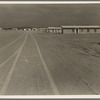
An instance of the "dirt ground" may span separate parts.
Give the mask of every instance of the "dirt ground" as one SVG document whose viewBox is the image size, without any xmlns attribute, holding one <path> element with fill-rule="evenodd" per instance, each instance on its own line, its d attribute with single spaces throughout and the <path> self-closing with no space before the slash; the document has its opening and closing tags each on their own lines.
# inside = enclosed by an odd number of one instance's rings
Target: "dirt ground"
<svg viewBox="0 0 100 100">
<path fill-rule="evenodd" d="M 61 34 L 47 33 L 36 31 L 37 32 L 31 31 L 13 31 L 9 30 L 11 31 L 0 31 L 0 95 L 96 95 L 100 94 L 100 35 L 98 34 L 93 34 L 89 35 L 83 34 L 79 35 L 65 34 Z"/>
<path fill-rule="evenodd" d="M 34 33 L 34 35 L 36 39 L 42 53 L 45 61 L 50 71 L 52 76 L 54 79 L 59 91 L 60 91 L 60 94 L 100 94 L 100 54 L 100 34 L 89 34 L 72 35 L 48 33 L 44 33 L 40 32 L 42 33 Z"/>
</svg>

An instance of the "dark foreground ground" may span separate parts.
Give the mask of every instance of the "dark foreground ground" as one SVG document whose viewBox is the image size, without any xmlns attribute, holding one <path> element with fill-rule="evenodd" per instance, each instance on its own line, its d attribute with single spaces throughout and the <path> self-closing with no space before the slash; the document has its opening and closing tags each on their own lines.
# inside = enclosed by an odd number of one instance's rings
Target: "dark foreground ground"
<svg viewBox="0 0 100 100">
<path fill-rule="evenodd" d="M 73 35 L 55 34 L 38 32 L 28 31 L 1 31 L 0 34 L 0 95 L 90 95 L 88 94 L 95 95 L 100 94 L 100 35 L 81 35 Z"/>
</svg>

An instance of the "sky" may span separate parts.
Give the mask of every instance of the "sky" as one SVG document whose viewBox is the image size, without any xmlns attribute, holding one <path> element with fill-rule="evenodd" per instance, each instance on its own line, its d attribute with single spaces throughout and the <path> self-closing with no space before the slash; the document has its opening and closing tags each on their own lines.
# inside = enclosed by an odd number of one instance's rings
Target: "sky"
<svg viewBox="0 0 100 100">
<path fill-rule="evenodd" d="M 0 4 L 0 27 L 46 27 L 53 26 L 70 25 L 100 25 L 100 4 L 50 4 L 52 5 L 44 4 L 19 4 Z"/>
</svg>

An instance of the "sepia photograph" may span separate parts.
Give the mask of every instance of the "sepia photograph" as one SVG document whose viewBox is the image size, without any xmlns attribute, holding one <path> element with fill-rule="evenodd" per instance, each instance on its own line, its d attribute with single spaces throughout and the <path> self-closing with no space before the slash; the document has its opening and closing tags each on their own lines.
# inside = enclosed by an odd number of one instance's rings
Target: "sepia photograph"
<svg viewBox="0 0 100 100">
<path fill-rule="evenodd" d="M 60 95 L 100 95 L 100 3 L 94 4 L 84 3 L 76 4 L 78 3 L 74 4 L 0 4 L 0 96 L 5 96 L 9 95 L 10 96 L 27 95 L 31 96 L 42 95 L 47 96 Z"/>
</svg>

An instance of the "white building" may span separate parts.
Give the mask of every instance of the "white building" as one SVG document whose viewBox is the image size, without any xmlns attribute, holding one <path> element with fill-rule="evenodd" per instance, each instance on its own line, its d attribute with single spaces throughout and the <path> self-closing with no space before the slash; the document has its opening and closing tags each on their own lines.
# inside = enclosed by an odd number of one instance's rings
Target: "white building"
<svg viewBox="0 0 100 100">
<path fill-rule="evenodd" d="M 33 31 L 37 31 L 39 29 L 36 28 L 32 28 Z"/>
<path fill-rule="evenodd" d="M 13 28 L 13 30 L 19 30 L 17 28 Z"/>
<path fill-rule="evenodd" d="M 47 28 L 39 28 L 39 31 L 46 32 L 47 30 Z"/>
<path fill-rule="evenodd" d="M 100 33 L 100 26 L 98 25 L 92 26 L 94 25 L 90 26 L 61 26 L 62 30 L 62 33 L 65 34 L 85 34 L 90 33 L 88 34 L 96 33 Z"/>
<path fill-rule="evenodd" d="M 52 33 L 62 33 L 62 28 L 60 27 L 48 27 L 47 30 L 47 32 Z"/>
</svg>

